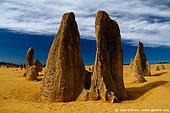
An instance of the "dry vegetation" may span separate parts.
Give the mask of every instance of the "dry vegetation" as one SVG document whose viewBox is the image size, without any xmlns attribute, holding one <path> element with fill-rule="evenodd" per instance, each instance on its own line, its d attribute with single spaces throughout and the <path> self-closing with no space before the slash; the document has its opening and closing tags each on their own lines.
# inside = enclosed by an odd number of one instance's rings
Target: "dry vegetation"
<svg viewBox="0 0 170 113">
<path fill-rule="evenodd" d="M 162 112 L 159 110 L 170 110 L 170 97 L 169 99 L 170 91 L 170 64 L 165 64 L 165 70 L 155 71 L 154 69 L 155 65 L 151 65 L 151 72 L 152 76 L 144 77 L 148 81 L 144 83 L 131 83 L 136 79 L 130 75 L 130 69 L 128 65 L 124 65 L 124 80 L 126 89 L 129 95 L 129 100 L 118 103 L 113 103 L 113 104 L 100 101 L 94 101 L 78 102 L 76 101 L 64 103 L 63 102 L 59 103 L 45 103 L 41 102 L 40 95 L 39 96 L 41 85 L 41 81 L 36 82 L 34 81 L 28 81 L 22 76 L 25 71 L 18 68 L 9 68 L 1 67 L 0 70 L 0 113 L 72 113 L 103 113 L 107 112 L 108 113 L 112 113 L 118 110 L 121 112 L 125 112 L 125 110 L 135 110 L 139 113 L 139 111 L 146 110 L 156 110 Z M 85 67 L 88 69 L 90 67 Z M 167 112 L 169 111 L 164 111 Z M 146 113 L 148 112 L 143 112 Z"/>
</svg>

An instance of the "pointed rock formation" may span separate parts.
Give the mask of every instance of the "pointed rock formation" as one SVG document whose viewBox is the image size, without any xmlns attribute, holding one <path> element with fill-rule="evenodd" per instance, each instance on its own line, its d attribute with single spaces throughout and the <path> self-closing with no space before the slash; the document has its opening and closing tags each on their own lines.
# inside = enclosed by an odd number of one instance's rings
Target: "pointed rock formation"
<svg viewBox="0 0 170 113">
<path fill-rule="evenodd" d="M 104 99 L 102 100 L 113 102 L 114 100 L 115 99 L 122 100 L 126 99 L 127 95 L 125 89 L 123 81 L 123 51 L 121 45 L 121 37 L 119 27 L 116 21 L 115 20 L 111 20 L 109 16 L 106 12 L 102 11 L 98 11 L 96 17 L 95 25 L 96 41 L 96 46 L 97 46 L 95 62 L 94 67 L 94 71 L 92 77 L 90 92 L 90 99 L 93 100 Z"/>
<path fill-rule="evenodd" d="M 145 79 L 144 76 L 149 76 L 151 75 L 150 71 L 150 67 L 149 62 L 148 62 L 144 52 L 143 44 L 139 41 L 138 45 L 138 49 L 136 55 L 134 59 L 130 64 L 131 71 L 132 75 L 136 77 L 137 80 L 134 82 L 142 83 L 147 81 Z"/>
<path fill-rule="evenodd" d="M 26 68 L 32 66 L 33 66 L 34 60 L 34 49 L 33 48 L 29 48 L 26 55 Z"/>
<path fill-rule="evenodd" d="M 75 20 L 75 14 L 71 12 L 72 13 L 67 13 L 63 15 L 60 26 L 58 32 L 55 37 L 50 50 L 46 64 L 45 73 L 44 79 L 43 80 L 41 92 L 42 98 L 43 100 L 57 102 L 65 102 L 72 101 L 76 100 L 79 95 L 82 91 L 84 87 L 85 77 L 85 70 L 81 55 L 80 54 L 80 38 L 77 24 Z"/>
</svg>

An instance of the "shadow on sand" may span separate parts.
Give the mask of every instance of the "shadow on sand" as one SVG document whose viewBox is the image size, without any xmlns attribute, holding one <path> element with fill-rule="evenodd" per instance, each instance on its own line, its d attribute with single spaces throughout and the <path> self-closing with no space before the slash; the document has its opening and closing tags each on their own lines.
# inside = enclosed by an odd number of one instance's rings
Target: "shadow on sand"
<svg viewBox="0 0 170 113">
<path fill-rule="evenodd" d="M 155 76 L 162 76 L 160 75 L 164 74 L 168 72 L 160 72 L 162 73 L 157 73 L 150 76 L 150 77 Z"/>
<path fill-rule="evenodd" d="M 126 90 L 128 94 L 128 100 L 136 100 L 137 99 L 146 93 L 150 90 L 151 90 L 161 85 L 163 85 L 169 82 L 167 81 L 158 81 L 150 83 L 149 83 L 143 86 L 139 87 L 126 88 Z"/>
</svg>

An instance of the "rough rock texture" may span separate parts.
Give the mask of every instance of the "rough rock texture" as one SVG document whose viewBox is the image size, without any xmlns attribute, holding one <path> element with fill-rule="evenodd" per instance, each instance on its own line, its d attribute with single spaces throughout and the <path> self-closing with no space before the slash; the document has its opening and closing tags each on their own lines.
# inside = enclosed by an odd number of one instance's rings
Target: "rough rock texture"
<svg viewBox="0 0 170 113">
<path fill-rule="evenodd" d="M 97 46 L 95 62 L 94 67 L 94 71 L 92 77 L 90 92 L 90 98 L 91 100 L 95 100 L 102 99 L 106 101 L 113 100 L 113 98 L 118 97 L 119 100 L 123 100 L 126 99 L 127 95 L 125 89 L 123 81 L 123 51 L 121 45 L 121 39 L 119 27 L 116 21 L 110 19 L 108 14 L 106 12 L 102 11 L 98 11 L 96 17 L 95 25 L 96 41 L 96 46 Z"/>
<path fill-rule="evenodd" d="M 89 94 L 88 90 L 84 89 L 83 89 L 79 96 L 78 95 L 77 101 L 85 101 L 89 100 Z"/>
<path fill-rule="evenodd" d="M 150 70 L 150 64 L 147 60 L 146 63 L 146 67 L 144 71 L 144 76 L 151 76 L 151 70 L 150 72 L 151 68 Z"/>
<path fill-rule="evenodd" d="M 38 72 L 41 72 L 42 70 L 42 65 L 40 61 L 39 60 L 35 60 L 34 62 L 34 66 L 35 65 Z"/>
<path fill-rule="evenodd" d="M 76 100 L 79 95 L 82 91 L 84 87 L 85 77 L 85 70 L 81 55 L 80 54 L 80 38 L 78 29 L 76 21 L 75 22 L 75 17 L 74 13 L 67 13 L 63 15 L 60 27 L 59 28 L 58 32 L 55 37 L 49 53 L 48 58 L 46 64 L 45 75 L 43 80 L 41 92 L 43 101 L 44 100 L 56 102 L 66 102 Z"/>
<path fill-rule="evenodd" d="M 32 66 L 33 66 L 34 60 L 34 49 L 33 48 L 29 48 L 26 55 L 26 68 Z"/>
<path fill-rule="evenodd" d="M 138 83 L 146 82 L 145 78 L 143 77 L 145 76 L 149 76 L 151 75 L 150 71 L 150 67 L 149 62 L 148 62 L 144 52 L 143 45 L 139 40 L 138 47 L 138 49 L 135 57 L 130 64 L 131 71 L 132 75 L 136 77 L 137 80 L 134 82 L 140 82 Z"/>
<path fill-rule="evenodd" d="M 34 65 L 35 66 L 31 66 L 27 68 L 26 79 L 30 81 L 39 80 L 37 78 L 38 74 L 36 66 Z"/>
<path fill-rule="evenodd" d="M 22 75 L 25 76 L 26 76 L 26 80 L 28 80 L 32 81 L 37 80 L 38 72 L 37 73 L 37 68 L 34 64 L 34 49 L 33 48 L 29 48 L 26 55 L 26 72 Z"/>
</svg>

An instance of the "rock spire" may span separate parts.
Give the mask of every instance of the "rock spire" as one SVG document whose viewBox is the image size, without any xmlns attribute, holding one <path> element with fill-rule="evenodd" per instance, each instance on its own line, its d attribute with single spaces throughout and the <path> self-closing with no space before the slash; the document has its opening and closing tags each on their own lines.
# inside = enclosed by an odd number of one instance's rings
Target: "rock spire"
<svg viewBox="0 0 170 113">
<path fill-rule="evenodd" d="M 150 70 L 150 65 L 148 61 L 147 60 L 146 56 L 144 52 L 143 44 L 139 41 L 138 46 L 138 50 L 137 50 L 135 58 L 131 61 L 130 66 L 132 75 L 136 77 L 137 80 L 134 82 L 140 82 L 138 83 L 146 82 L 145 78 L 143 77 L 145 76 L 149 76 L 151 75 Z"/>
<path fill-rule="evenodd" d="M 75 20 L 75 16 L 74 13 L 70 12 L 71 13 L 66 13 L 63 15 L 59 29 L 54 39 L 48 55 L 48 58 L 46 64 L 45 71 L 45 75 L 43 80 L 41 92 L 42 96 L 42 99 L 57 102 L 65 102 L 72 101 L 76 100 L 79 95 L 82 91 L 84 87 L 85 79 L 85 70 L 81 55 L 80 54 L 80 37 L 77 24 Z"/>
<path fill-rule="evenodd" d="M 90 99 L 92 100 L 96 100 L 102 98 L 103 100 L 112 102 L 116 100 L 122 100 L 126 99 L 127 95 L 125 89 L 123 81 L 123 51 L 121 45 L 121 37 L 119 27 L 116 21 L 111 19 L 107 13 L 103 11 L 98 11 L 96 17 L 95 25 L 96 41 L 96 56 L 95 60 L 94 69 L 92 76 L 90 92 Z"/>
</svg>

